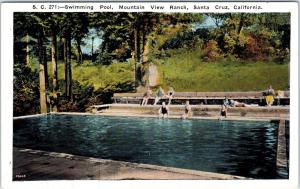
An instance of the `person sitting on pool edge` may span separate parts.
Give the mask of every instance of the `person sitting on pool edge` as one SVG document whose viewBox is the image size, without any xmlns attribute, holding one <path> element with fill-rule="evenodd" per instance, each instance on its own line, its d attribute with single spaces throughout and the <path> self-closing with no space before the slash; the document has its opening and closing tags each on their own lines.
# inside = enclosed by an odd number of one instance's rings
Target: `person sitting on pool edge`
<svg viewBox="0 0 300 189">
<path fill-rule="evenodd" d="M 272 85 L 270 85 L 267 90 L 263 91 L 263 95 L 266 96 L 272 95 L 273 97 L 275 94 L 275 92 L 273 88 L 272 89 Z"/>
<path fill-rule="evenodd" d="M 146 93 L 144 95 L 143 100 L 141 105 L 144 106 L 142 105 L 147 105 L 148 101 L 152 94 L 152 89 L 151 91 L 150 87 L 148 87 Z"/>
<path fill-rule="evenodd" d="M 271 106 L 273 104 L 274 100 L 275 92 L 271 85 L 270 85 L 268 89 L 264 92 L 263 93 L 265 96 L 265 98 L 267 106 Z"/>
<path fill-rule="evenodd" d="M 160 87 L 159 87 L 156 93 L 156 95 L 154 105 L 156 105 L 159 101 L 161 98 L 165 96 L 165 94 L 162 88 Z"/>
<path fill-rule="evenodd" d="M 227 97 L 225 95 L 225 99 L 223 101 L 223 105 L 226 107 L 228 107 L 230 103 Z"/>
<path fill-rule="evenodd" d="M 172 104 L 171 103 L 171 101 L 174 95 L 174 89 L 171 87 L 170 86 L 167 94 L 168 101 L 168 105 Z"/>
<path fill-rule="evenodd" d="M 187 102 L 186 100 L 186 104 L 184 108 L 184 114 L 182 115 L 182 119 L 184 119 L 192 117 L 192 112 L 191 107 L 188 100 Z"/>
<path fill-rule="evenodd" d="M 169 110 L 168 106 L 166 106 L 165 102 L 163 102 L 161 107 L 160 108 L 158 112 L 159 114 L 159 118 L 167 118 L 169 115 Z"/>
</svg>

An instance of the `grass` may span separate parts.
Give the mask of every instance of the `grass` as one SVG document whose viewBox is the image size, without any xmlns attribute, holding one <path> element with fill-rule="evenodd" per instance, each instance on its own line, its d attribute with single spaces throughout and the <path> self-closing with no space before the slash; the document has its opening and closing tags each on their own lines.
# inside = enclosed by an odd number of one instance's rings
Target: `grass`
<svg viewBox="0 0 300 189">
<path fill-rule="evenodd" d="M 204 62 L 200 60 L 201 51 L 175 50 L 167 52 L 173 56 L 161 59 L 157 59 L 153 62 L 158 68 L 161 85 L 166 89 L 171 86 L 177 91 L 257 91 L 266 89 L 271 84 L 275 90 L 287 90 L 289 86 L 289 64 L 278 64 L 271 62 L 243 62 L 234 61 Z M 85 61 L 82 65 L 78 66 L 74 60 L 72 63 L 72 74 L 73 80 L 79 81 L 81 85 L 85 86 L 90 85 L 94 86 L 95 90 L 107 88 L 113 88 L 115 85 L 134 81 L 134 66 L 130 63 L 114 63 L 110 65 L 96 65 L 92 64 L 88 61 Z M 64 80 L 64 64 L 60 61 L 58 64 L 58 80 Z M 48 64 L 48 74 L 50 78 L 51 76 L 52 69 L 50 61 Z M 38 69 L 35 65 L 33 68 Z"/>
<path fill-rule="evenodd" d="M 175 91 L 253 91 L 264 90 L 271 84 L 275 90 L 287 90 L 289 86 L 289 64 L 278 64 L 271 62 L 242 62 L 234 61 L 204 62 L 200 60 L 201 51 L 173 50 L 169 52 L 173 56 L 161 60 L 157 60 L 156 64 L 160 73 L 160 79 L 161 85 L 165 88 L 172 86 Z"/>
<path fill-rule="evenodd" d="M 72 79 L 78 81 L 81 85 L 85 86 L 92 85 L 95 89 L 95 90 L 107 88 L 113 88 L 115 85 L 134 81 L 134 68 L 132 64 L 127 62 L 125 63 L 114 63 L 110 65 L 97 65 L 93 64 L 89 61 L 84 61 L 84 64 L 79 65 L 72 59 Z M 58 64 L 58 79 L 63 81 L 64 77 L 64 65 L 61 61 Z M 50 62 L 49 61 L 48 66 L 48 71 L 50 77 L 52 70 Z"/>
</svg>

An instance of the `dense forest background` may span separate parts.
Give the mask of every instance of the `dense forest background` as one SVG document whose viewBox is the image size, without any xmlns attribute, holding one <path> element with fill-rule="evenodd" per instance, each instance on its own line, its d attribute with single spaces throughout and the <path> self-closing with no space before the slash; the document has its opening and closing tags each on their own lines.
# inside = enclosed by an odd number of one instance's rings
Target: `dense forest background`
<svg viewBox="0 0 300 189">
<path fill-rule="evenodd" d="M 14 13 L 14 116 L 53 111 L 85 111 L 90 105 L 97 104 L 110 103 L 114 92 L 143 92 L 149 84 L 154 90 L 158 85 L 166 89 L 171 86 L 177 91 L 244 91 L 263 90 L 271 83 L 274 89 L 289 90 L 290 24 L 290 13 L 262 13 L 258 14 L 238 13 L 215 14 L 175 13 L 115 13 Z M 149 67 L 156 69 L 156 84 L 152 87 L 149 82 Z"/>
</svg>

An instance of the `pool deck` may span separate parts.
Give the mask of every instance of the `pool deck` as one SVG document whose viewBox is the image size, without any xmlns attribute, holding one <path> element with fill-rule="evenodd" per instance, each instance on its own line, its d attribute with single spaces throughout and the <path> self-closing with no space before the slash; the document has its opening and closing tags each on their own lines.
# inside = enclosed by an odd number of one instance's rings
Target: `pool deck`
<svg viewBox="0 0 300 189">
<path fill-rule="evenodd" d="M 222 180 L 245 179 L 251 179 L 243 177 L 223 174 L 199 171 L 152 165 L 109 160 L 87 157 L 73 155 L 69 154 L 28 149 L 13 147 L 13 180 L 17 181 L 32 180 L 212 180 Z"/>
<path fill-rule="evenodd" d="M 92 112 L 52 112 L 49 114 L 55 114 L 78 115 L 91 115 L 114 116 L 137 117 L 158 117 L 158 110 L 160 107 L 160 105 L 150 105 L 142 106 L 134 104 L 105 104 L 103 105 L 99 105 L 91 106 L 94 108 Z M 289 120 L 289 106 L 273 106 L 269 107 L 255 106 L 248 107 L 232 107 L 228 108 L 227 118 L 222 117 L 222 120 L 239 120 L 260 121 L 264 121 L 277 120 L 282 119 Z M 191 105 L 193 115 L 190 119 L 220 120 L 219 114 L 220 110 L 220 105 Z M 167 118 L 173 118 L 177 119 L 181 118 L 182 114 L 184 110 L 184 105 L 170 105 L 170 114 Z"/>
<path fill-rule="evenodd" d="M 250 105 L 246 107 L 229 107 L 227 113 L 227 118 L 222 118 L 229 120 L 270 120 L 289 119 L 289 106 L 273 106 L 269 107 L 265 106 Z M 149 105 L 143 106 L 135 104 L 106 104 L 104 105 L 96 105 L 91 107 L 92 109 L 91 113 L 98 115 L 121 116 L 127 116 L 150 117 L 158 117 L 158 111 L 161 105 Z M 220 105 L 191 105 L 191 109 L 193 113 L 192 119 L 211 119 L 215 120 L 220 118 Z M 169 118 L 181 118 L 184 111 L 184 105 L 170 105 L 169 108 L 170 113 Z"/>
</svg>

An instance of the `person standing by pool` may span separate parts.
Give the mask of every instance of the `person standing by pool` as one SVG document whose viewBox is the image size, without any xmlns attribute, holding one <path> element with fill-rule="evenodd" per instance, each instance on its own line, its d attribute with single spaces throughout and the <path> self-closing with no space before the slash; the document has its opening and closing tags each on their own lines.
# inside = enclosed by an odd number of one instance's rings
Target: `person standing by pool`
<svg viewBox="0 0 300 189">
<path fill-rule="evenodd" d="M 219 120 L 220 119 L 223 117 L 227 118 L 227 107 L 225 105 L 221 105 L 220 116 Z"/>
<path fill-rule="evenodd" d="M 163 89 L 160 87 L 159 87 L 156 93 L 156 95 L 154 105 L 156 105 L 159 101 L 161 98 L 165 96 Z"/>
<path fill-rule="evenodd" d="M 161 107 L 160 108 L 158 112 L 159 114 L 159 118 L 167 118 L 169 115 L 169 110 L 168 106 L 166 106 L 165 102 L 163 102 Z"/>
<path fill-rule="evenodd" d="M 184 108 L 184 114 L 182 115 L 182 119 L 184 119 L 192 117 L 192 112 L 191 107 L 188 100 L 187 102 L 186 100 L 186 104 Z"/>
<path fill-rule="evenodd" d="M 143 100 L 141 105 L 144 106 L 142 105 L 147 105 L 148 101 L 152 94 L 152 89 L 151 91 L 150 87 L 148 87 L 146 93 L 144 95 Z"/>
<path fill-rule="evenodd" d="M 169 87 L 169 90 L 167 94 L 167 98 L 169 99 L 168 104 L 169 106 L 171 103 L 171 101 L 174 95 L 174 89 L 171 87 Z"/>
</svg>

